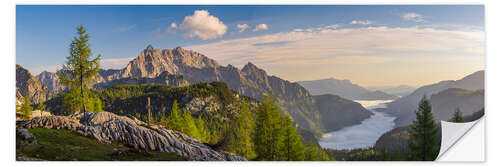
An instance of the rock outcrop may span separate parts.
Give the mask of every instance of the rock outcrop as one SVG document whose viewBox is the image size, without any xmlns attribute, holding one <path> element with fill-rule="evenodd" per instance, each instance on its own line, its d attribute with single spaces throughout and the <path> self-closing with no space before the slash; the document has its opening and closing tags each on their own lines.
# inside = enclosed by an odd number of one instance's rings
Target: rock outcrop
<svg viewBox="0 0 500 167">
<path fill-rule="evenodd" d="M 73 131 L 85 136 L 93 137 L 99 141 L 109 143 L 114 142 L 120 142 L 133 148 L 148 151 L 170 152 L 185 157 L 190 160 L 201 160 L 218 161 L 222 160 L 237 161 L 243 161 L 247 159 L 228 153 L 222 152 L 218 152 L 197 140 L 182 133 L 156 126 L 145 126 L 146 124 L 132 117 L 120 116 L 107 112 L 101 112 L 99 113 L 83 113 L 66 116 L 60 116 L 38 117 L 28 121 L 21 125 L 23 128 L 42 128 L 65 129 Z"/>
<path fill-rule="evenodd" d="M 36 104 L 46 101 L 47 99 L 51 97 L 51 94 L 45 85 L 38 81 L 38 79 L 33 76 L 28 70 L 17 64 L 16 65 L 16 105 L 22 101 L 23 96 L 29 96 L 30 98 L 31 103 Z"/>
</svg>

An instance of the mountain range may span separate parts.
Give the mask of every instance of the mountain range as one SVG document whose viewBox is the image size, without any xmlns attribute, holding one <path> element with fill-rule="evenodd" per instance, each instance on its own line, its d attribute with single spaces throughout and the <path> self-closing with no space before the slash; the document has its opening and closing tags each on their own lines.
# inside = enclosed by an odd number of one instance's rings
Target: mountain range
<svg viewBox="0 0 500 167">
<path fill-rule="evenodd" d="M 99 74 L 92 83 L 94 88 L 98 89 L 110 87 L 117 84 L 142 84 L 155 83 L 174 86 L 184 86 L 204 82 L 208 83 L 216 81 L 226 83 L 230 89 L 237 92 L 242 95 L 248 96 L 260 100 L 267 94 L 273 96 L 278 104 L 283 107 L 284 111 L 288 112 L 299 126 L 307 129 L 318 135 L 327 130 L 336 129 L 342 125 L 351 125 L 357 123 L 358 119 L 352 121 L 350 120 L 341 119 L 338 121 L 345 121 L 334 127 L 328 127 L 331 123 L 323 124 L 323 120 L 333 117 L 332 120 L 336 120 L 334 113 L 343 112 L 336 108 L 323 108 L 320 110 L 318 106 L 322 106 L 321 102 L 326 102 L 331 103 L 332 101 L 322 99 L 318 100 L 299 84 L 282 79 L 276 76 L 271 76 L 264 70 L 249 61 L 241 70 L 231 65 L 223 66 L 216 61 L 200 53 L 178 47 L 171 49 L 155 49 L 150 45 L 140 53 L 139 56 L 130 61 L 123 69 L 118 69 L 100 70 Z M 57 76 L 49 72 L 43 72 L 37 77 L 46 84 L 50 84 L 51 91 L 56 91 L 61 88 L 57 83 Z M 360 105 L 350 105 L 356 102 L 345 99 L 350 106 L 342 108 L 353 108 L 349 112 L 355 115 L 364 115 L 358 118 L 363 119 L 371 113 L 365 109 Z"/>
<path fill-rule="evenodd" d="M 406 96 L 410 94 L 416 89 L 417 89 L 416 87 L 405 85 L 399 85 L 397 86 L 377 86 L 365 87 L 368 89 L 374 91 L 380 91 L 393 95 L 399 96 L 401 97 Z"/>
<path fill-rule="evenodd" d="M 450 113 L 454 112 L 456 108 L 460 108 L 462 113 L 468 113 L 476 111 L 484 107 L 484 71 L 482 70 L 469 75 L 459 80 L 451 80 L 443 81 L 433 84 L 423 86 L 417 89 L 409 95 L 398 99 L 390 103 L 388 103 L 385 111 L 398 117 L 395 121 L 397 126 L 402 126 L 410 124 L 415 116 L 414 112 L 417 108 L 419 101 L 425 96 L 430 99 L 433 109 L 434 115 L 438 116 L 437 119 L 442 119 L 447 120 Z M 460 88 L 458 89 L 449 89 L 451 88 Z"/>
<path fill-rule="evenodd" d="M 325 79 L 306 81 L 299 81 L 297 82 L 309 91 L 313 95 L 332 94 L 340 96 L 347 99 L 356 100 L 386 100 L 395 99 L 398 97 L 378 90 L 374 91 L 369 90 L 356 84 L 355 84 L 348 80 L 340 80 L 333 78 L 329 78 Z"/>
</svg>

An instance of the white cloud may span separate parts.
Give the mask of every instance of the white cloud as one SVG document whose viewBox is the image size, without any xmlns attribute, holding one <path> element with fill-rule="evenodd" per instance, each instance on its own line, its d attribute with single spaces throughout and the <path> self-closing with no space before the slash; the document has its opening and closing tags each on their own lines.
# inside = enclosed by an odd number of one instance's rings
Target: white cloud
<svg viewBox="0 0 500 167">
<path fill-rule="evenodd" d="M 254 32 L 262 30 L 268 30 L 268 28 L 267 24 L 260 24 L 256 26 L 253 30 Z"/>
<path fill-rule="evenodd" d="M 341 27 L 341 25 L 339 24 L 332 24 L 334 25 L 329 25 L 324 28 L 331 29 L 336 29 Z"/>
<path fill-rule="evenodd" d="M 177 24 L 174 22 L 171 23 L 169 28 L 175 29 L 176 27 L 177 29 Z"/>
<path fill-rule="evenodd" d="M 181 24 L 180 23 L 179 29 L 185 30 L 186 32 L 184 35 L 191 38 L 193 37 L 197 37 L 203 40 L 214 39 L 223 35 L 226 33 L 227 27 L 225 24 L 216 17 L 211 15 L 207 10 L 196 10 L 192 16 L 186 16 Z"/>
<path fill-rule="evenodd" d="M 373 23 L 373 22 L 369 20 L 361 21 L 363 20 L 352 20 L 350 24 L 366 25 L 374 24 Z"/>
<path fill-rule="evenodd" d="M 237 28 L 240 29 L 237 31 L 241 33 L 242 32 L 243 32 L 249 27 L 248 24 L 237 24 Z"/>
<path fill-rule="evenodd" d="M 401 17 L 406 20 L 410 21 L 419 22 L 424 22 L 425 20 L 424 21 L 424 16 L 420 14 L 416 13 L 406 13 L 401 16 Z"/>
</svg>

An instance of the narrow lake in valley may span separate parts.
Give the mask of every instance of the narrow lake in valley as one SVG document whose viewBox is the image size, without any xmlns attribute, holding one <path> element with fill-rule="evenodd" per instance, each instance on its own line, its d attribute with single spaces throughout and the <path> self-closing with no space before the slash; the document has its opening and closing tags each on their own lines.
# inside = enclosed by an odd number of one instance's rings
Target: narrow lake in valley
<svg viewBox="0 0 500 167">
<path fill-rule="evenodd" d="M 395 117 L 385 113 L 376 111 L 373 109 L 380 108 L 384 108 L 386 107 L 384 103 L 391 102 L 391 100 L 372 100 L 370 101 L 355 101 L 362 105 L 373 113 L 375 113 L 370 118 L 363 120 L 361 124 L 345 127 L 337 131 L 330 132 L 326 134 L 320 139 L 319 143 L 323 148 L 338 149 L 348 149 L 365 148 L 373 146 L 376 142 L 378 138 L 386 132 L 392 130 L 395 125 L 394 121 Z"/>
</svg>

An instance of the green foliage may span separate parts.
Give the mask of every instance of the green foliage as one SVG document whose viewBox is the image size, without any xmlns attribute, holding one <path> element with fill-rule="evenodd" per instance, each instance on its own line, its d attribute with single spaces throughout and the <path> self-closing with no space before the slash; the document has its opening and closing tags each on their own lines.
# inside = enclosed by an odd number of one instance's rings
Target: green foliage
<svg viewBox="0 0 500 167">
<path fill-rule="evenodd" d="M 46 107 L 45 102 L 40 102 L 37 106 L 37 110 L 43 111 L 47 111 Z"/>
<path fill-rule="evenodd" d="M 254 146 L 252 136 L 254 133 L 255 123 L 253 119 L 252 114 L 250 111 L 248 104 L 244 103 L 240 105 L 240 111 L 238 116 L 234 124 L 233 129 L 231 147 L 230 145 L 229 151 L 245 157 L 248 159 L 252 159 L 255 157 Z"/>
<path fill-rule="evenodd" d="M 180 109 L 179 109 L 177 101 L 173 101 L 175 102 L 173 103 L 169 117 L 167 119 L 168 127 L 171 129 L 175 130 L 179 130 L 179 131 L 183 129 L 182 125 L 182 121 L 183 121 L 180 114 Z"/>
<path fill-rule="evenodd" d="M 84 95 L 83 100 L 80 94 L 80 90 L 76 89 L 71 89 L 68 91 L 61 91 L 60 94 L 62 98 L 62 104 L 66 114 L 71 114 L 75 113 L 80 112 L 82 104 L 83 103 L 84 103 L 88 112 L 102 112 L 103 110 L 102 103 L 100 99 L 95 95 L 94 95 L 88 90 L 84 90 L 85 97 Z"/>
<path fill-rule="evenodd" d="M 57 71 L 57 74 L 62 85 L 66 86 L 69 90 L 65 97 L 63 101 L 67 110 L 74 112 L 79 110 L 87 112 L 87 107 L 94 108 L 98 106 L 88 106 L 88 103 L 94 104 L 94 102 L 89 102 L 91 100 L 96 100 L 93 98 L 89 98 L 86 90 L 88 89 L 91 80 L 98 74 L 99 68 L 99 63 L 101 55 L 98 55 L 94 60 L 89 60 L 92 54 L 89 44 L 89 37 L 84 27 L 81 24 L 77 29 L 78 37 L 74 37 L 74 38 L 70 45 L 70 54 L 67 58 L 66 64 L 63 65 L 62 69 Z M 97 111 L 100 109 L 95 109 L 93 110 Z"/>
<path fill-rule="evenodd" d="M 36 129 L 28 129 L 36 138 L 37 143 L 36 144 L 31 141 L 23 140 L 19 137 L 16 137 L 16 155 L 18 156 L 38 158 L 43 160 L 68 161 L 79 160 L 90 161 L 88 160 L 97 161 L 126 160 L 172 160 L 177 161 L 185 159 L 172 153 L 160 152 L 140 152 L 134 151 L 127 147 L 119 143 L 111 143 L 109 144 L 100 142 L 90 137 L 82 136 L 74 132 L 67 130 L 60 130 L 52 129 L 38 128 Z M 117 153 L 119 152 L 125 153 L 120 156 Z"/>
<path fill-rule="evenodd" d="M 410 136 L 410 140 L 408 141 L 408 145 L 411 151 L 410 156 L 410 160 L 429 161 L 434 160 L 437 156 L 439 149 L 437 146 L 438 141 L 437 138 L 438 129 L 435 122 L 433 118 L 431 105 L 429 100 L 424 96 L 420 102 L 416 114 L 416 120 L 414 120 L 409 131 Z"/>
<path fill-rule="evenodd" d="M 259 160 L 268 160 L 273 161 L 280 160 L 280 150 L 283 146 L 283 135 L 280 122 L 281 116 L 281 109 L 277 106 L 272 98 L 266 95 L 258 109 L 256 118 L 255 141 L 255 149 L 258 157 L 256 158 Z"/>
<path fill-rule="evenodd" d="M 199 116 L 195 121 L 195 123 L 200 135 L 198 139 L 202 142 L 203 142 L 207 143 L 209 140 L 210 133 L 206 125 L 205 126 L 205 122 L 201 116 Z"/>
<path fill-rule="evenodd" d="M 336 160 L 334 159 L 330 159 L 330 157 L 318 146 L 311 142 L 308 142 L 305 148 L 305 160 L 308 161 L 323 161 Z"/>
<path fill-rule="evenodd" d="M 451 122 L 460 123 L 464 122 L 464 120 L 461 112 L 459 108 L 458 107 L 454 113 L 453 117 L 451 118 Z"/>
<path fill-rule="evenodd" d="M 32 110 L 30 99 L 28 95 L 27 95 L 23 97 L 23 102 L 21 106 L 20 111 L 21 114 L 23 119 L 30 119 L 32 116 L 32 112 L 33 108 Z"/>
<path fill-rule="evenodd" d="M 283 143 L 284 143 L 282 152 L 284 157 L 284 160 L 291 161 L 299 161 L 304 160 L 304 147 L 303 142 L 300 136 L 297 132 L 297 130 L 293 125 L 292 119 L 290 116 L 286 116 L 282 118 L 284 133 L 284 138 Z"/>
<path fill-rule="evenodd" d="M 194 138 L 199 139 L 200 139 L 201 136 L 199 131 L 189 110 L 185 110 L 182 114 L 181 125 L 182 125 L 181 132 L 182 132 Z"/>
</svg>

